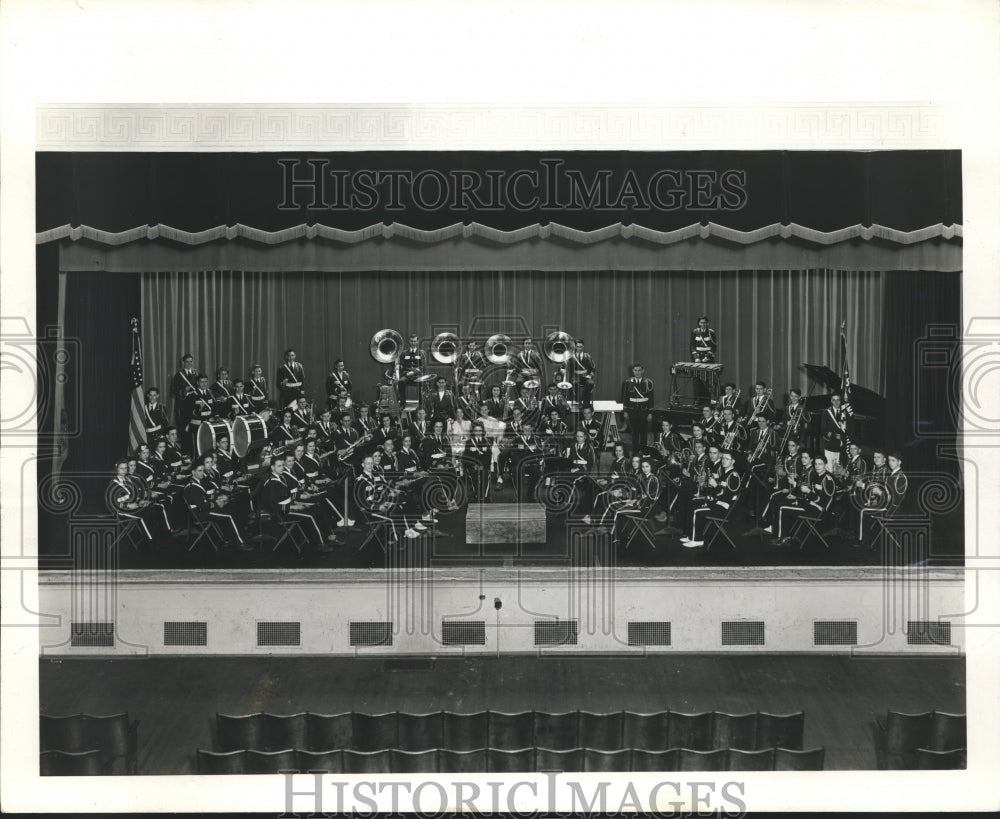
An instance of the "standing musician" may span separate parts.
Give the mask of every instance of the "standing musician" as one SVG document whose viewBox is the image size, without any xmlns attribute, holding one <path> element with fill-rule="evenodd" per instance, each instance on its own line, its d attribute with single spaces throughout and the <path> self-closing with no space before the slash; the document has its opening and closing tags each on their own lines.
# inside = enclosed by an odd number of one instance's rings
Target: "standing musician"
<svg viewBox="0 0 1000 819">
<path fill-rule="evenodd" d="M 171 379 L 171 395 L 174 400 L 174 406 L 179 412 L 186 397 L 196 391 L 196 385 L 198 373 L 195 368 L 193 356 L 189 353 L 185 353 L 181 359 L 179 371 Z M 187 423 L 184 419 L 177 417 L 178 424 Z"/>
<path fill-rule="evenodd" d="M 146 440 L 151 443 L 160 437 L 164 435 L 169 424 L 165 407 L 159 401 L 159 391 L 157 387 L 150 387 L 145 393 L 144 414 L 144 425 L 146 433 Z"/>
<path fill-rule="evenodd" d="M 776 412 L 774 404 L 766 384 L 762 381 L 758 381 L 753 385 L 754 389 L 754 394 L 750 399 L 747 406 L 747 427 L 754 428 L 757 416 L 764 416 L 769 422 L 774 420 L 776 416 Z"/>
<path fill-rule="evenodd" d="M 736 386 L 734 382 L 726 382 L 723 386 L 724 391 L 717 404 L 722 408 L 731 407 L 734 411 L 735 415 L 739 416 L 743 414 L 744 404 L 740 398 L 740 391 Z"/>
<path fill-rule="evenodd" d="M 654 392 L 653 383 L 650 379 L 645 377 L 643 365 L 635 362 L 631 368 L 632 377 L 622 382 L 620 402 L 624 405 L 631 434 L 633 451 L 646 445 L 649 426 L 652 422 L 652 409 L 654 401 Z"/>
<path fill-rule="evenodd" d="M 486 367 L 487 362 L 482 351 L 478 349 L 478 343 L 474 340 L 470 340 L 467 344 L 466 351 L 461 355 L 456 363 L 456 385 L 460 384 L 464 385 L 467 375 L 471 371 L 477 371 L 481 374 Z"/>
<path fill-rule="evenodd" d="M 720 454 L 721 468 L 717 476 L 713 475 L 708 479 L 707 486 L 701 488 L 705 498 L 694 506 L 691 513 L 691 538 L 681 538 L 682 545 L 688 548 L 696 548 L 705 544 L 699 537 L 699 525 L 703 522 L 706 515 L 710 513 L 723 514 L 729 510 L 738 497 L 742 479 L 734 466 L 734 454 L 728 450 L 723 450 Z"/>
<path fill-rule="evenodd" d="M 716 332 L 708 326 L 709 322 L 707 316 L 703 316 L 698 319 L 698 326 L 691 333 L 690 340 L 691 360 L 696 363 L 712 363 L 716 362 L 717 338 Z"/>
<path fill-rule="evenodd" d="M 428 403 L 428 410 L 432 423 L 439 420 L 443 422 L 454 418 L 457 404 L 454 394 L 447 388 L 447 381 L 443 376 L 439 376 L 435 382 L 436 388 L 429 398 Z"/>
<path fill-rule="evenodd" d="M 215 409 L 211 394 L 208 389 L 208 375 L 199 375 L 196 382 L 197 386 L 194 392 L 189 394 L 185 400 L 185 416 L 188 420 L 186 428 L 188 451 L 193 454 L 196 449 L 196 439 L 199 427 L 203 422 L 207 421 L 215 415 Z"/>
<path fill-rule="evenodd" d="M 747 439 L 747 432 L 735 417 L 733 408 L 725 407 L 722 411 L 722 421 L 716 425 L 715 437 L 722 448 L 731 450 L 734 454 L 742 452 Z"/>
<path fill-rule="evenodd" d="M 547 393 L 540 402 L 540 411 L 543 418 L 549 418 L 553 409 L 557 412 L 561 418 L 565 418 L 568 413 L 569 409 L 564 398 L 560 392 L 557 384 L 553 382 L 548 384 L 547 389 Z"/>
<path fill-rule="evenodd" d="M 234 419 L 237 417 L 253 414 L 255 412 L 252 400 L 249 395 L 245 392 L 245 381 L 237 379 L 233 384 L 232 408 L 230 414 L 230 418 Z"/>
<path fill-rule="evenodd" d="M 472 434 L 465 443 L 463 456 L 465 461 L 471 467 L 469 471 L 472 487 L 471 495 L 475 500 L 483 502 L 488 501 L 491 483 L 490 478 L 493 459 L 493 443 L 486 435 L 486 431 L 483 422 L 477 419 L 472 424 Z"/>
<path fill-rule="evenodd" d="M 234 383 L 230 380 L 228 368 L 221 367 L 216 370 L 216 379 L 210 388 L 214 404 L 215 415 L 221 418 L 226 417 L 232 412 L 233 403 Z"/>
<path fill-rule="evenodd" d="M 403 374 L 399 385 L 401 402 L 405 405 L 407 401 L 413 399 L 419 403 L 420 399 L 421 385 L 415 379 L 423 374 L 425 359 L 424 354 L 419 345 L 419 335 L 411 334 L 408 339 L 408 349 L 403 352 L 399 359 L 399 367 Z"/>
<path fill-rule="evenodd" d="M 831 404 L 824 412 L 821 417 L 821 438 L 827 462 L 831 464 L 838 463 L 843 452 L 847 437 L 847 428 L 848 412 L 842 404 L 842 396 L 838 393 L 833 393 L 830 400 Z"/>
<path fill-rule="evenodd" d="M 584 340 L 576 338 L 574 350 L 564 364 L 566 380 L 573 384 L 573 391 L 575 399 L 583 406 L 589 406 L 592 402 L 592 398 L 595 386 L 596 366 L 591 355 L 584 350 Z"/>
<path fill-rule="evenodd" d="M 352 389 L 352 384 L 350 375 L 346 369 L 344 360 L 340 358 L 335 360 L 333 369 L 327 377 L 325 386 L 326 390 L 328 406 L 332 409 L 340 396 L 351 397 Z"/>
<path fill-rule="evenodd" d="M 263 367 L 259 364 L 254 364 L 251 368 L 247 388 L 254 412 L 258 413 L 269 404 L 268 387 L 267 380 L 263 373 Z"/>
<path fill-rule="evenodd" d="M 305 396 L 304 381 L 304 369 L 302 364 L 297 361 L 296 351 L 292 348 L 285 350 L 285 363 L 278 369 L 276 380 L 279 387 L 279 402 L 281 407 L 290 406 L 293 401 Z"/>
</svg>

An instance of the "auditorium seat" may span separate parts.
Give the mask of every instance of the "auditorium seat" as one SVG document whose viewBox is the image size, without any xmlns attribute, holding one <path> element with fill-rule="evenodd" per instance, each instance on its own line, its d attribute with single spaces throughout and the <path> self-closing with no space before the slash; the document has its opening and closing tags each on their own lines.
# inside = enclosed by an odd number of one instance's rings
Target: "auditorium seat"
<svg viewBox="0 0 1000 819">
<path fill-rule="evenodd" d="M 922 748 L 917 748 L 916 753 L 916 768 L 923 770 L 958 770 L 967 768 L 967 750 L 962 748 L 944 751 Z"/>
<path fill-rule="evenodd" d="M 734 771 L 768 771 L 774 769 L 774 763 L 775 753 L 773 748 L 757 750 L 745 750 L 730 748 L 727 754 L 727 770 Z"/>
<path fill-rule="evenodd" d="M 94 750 L 74 752 L 55 750 L 48 750 L 40 752 L 40 763 L 39 770 L 41 776 L 98 776 L 104 773 L 100 751 Z"/>
<path fill-rule="evenodd" d="M 535 747 L 535 771 L 539 772 L 546 771 L 559 771 L 574 772 L 583 770 L 583 754 L 581 748 L 561 750 L 550 749 L 541 747 Z"/>
<path fill-rule="evenodd" d="M 585 747 L 583 751 L 583 770 L 589 772 L 627 772 L 631 770 L 631 750 L 625 749 L 606 751 Z"/>
<path fill-rule="evenodd" d="M 207 775 L 220 774 L 246 774 L 246 750 L 235 750 L 223 752 L 217 752 L 202 750 L 197 750 L 197 769 L 199 774 Z"/>
<path fill-rule="evenodd" d="M 558 751 L 570 750 L 580 747 L 578 726 L 579 722 L 579 712 L 550 713 L 535 711 L 534 716 L 534 742 L 536 746 Z"/>
<path fill-rule="evenodd" d="M 286 749 L 274 751 L 264 751 L 248 749 L 246 753 L 246 774 L 275 774 L 289 771 L 298 772 L 298 763 L 296 750 Z"/>
<path fill-rule="evenodd" d="M 766 712 L 759 712 L 757 718 L 757 749 L 770 748 L 802 749 L 803 745 L 804 721 L 804 712 L 797 712 L 785 715 L 779 715 Z"/>
<path fill-rule="evenodd" d="M 367 751 L 343 750 L 343 770 L 344 774 L 363 773 L 391 773 L 391 750 Z"/>
<path fill-rule="evenodd" d="M 444 711 L 442 715 L 442 748 L 454 751 L 471 751 L 487 747 L 488 742 L 488 712 L 484 711 L 468 714 L 460 714 Z"/>
<path fill-rule="evenodd" d="M 956 714 L 934 711 L 932 715 L 928 744 L 921 746 L 929 750 L 944 752 L 967 748 L 967 720 L 965 714 Z"/>
<path fill-rule="evenodd" d="M 304 712 L 285 716 L 263 713 L 263 746 L 260 750 L 275 751 L 287 749 L 308 749 L 308 735 L 307 716 Z"/>
<path fill-rule="evenodd" d="M 692 714 L 670 711 L 669 718 L 667 740 L 668 747 L 682 748 L 703 751 L 712 750 L 712 730 L 713 712 L 705 712 Z"/>
<path fill-rule="evenodd" d="M 439 769 L 441 773 L 482 773 L 487 771 L 487 752 L 485 748 L 471 750 L 456 750 L 440 749 L 438 755 Z"/>
<path fill-rule="evenodd" d="M 518 713 L 507 713 L 490 711 L 488 721 L 488 747 L 500 750 L 514 751 L 533 747 L 535 743 L 533 735 L 534 729 L 534 713 L 530 711 Z"/>
<path fill-rule="evenodd" d="M 635 713 L 626 711 L 623 715 L 623 747 L 649 751 L 663 751 L 669 748 L 668 740 L 669 712 L 664 711 L 650 714 Z"/>
<path fill-rule="evenodd" d="M 425 751 L 440 748 L 443 740 L 442 719 L 442 712 L 436 712 L 422 715 L 398 713 L 397 743 L 394 747 L 407 751 Z"/>
<path fill-rule="evenodd" d="M 914 768 L 916 763 L 916 749 L 927 745 L 933 715 L 931 711 L 913 714 L 889 710 L 884 722 L 877 719 L 875 725 L 877 762 L 880 769 L 907 769 Z"/>
<path fill-rule="evenodd" d="M 775 749 L 775 757 L 774 770 L 781 771 L 798 771 L 823 770 L 824 764 L 825 748 L 805 750 L 792 749 L 779 747 Z"/>
<path fill-rule="evenodd" d="M 86 717 L 81 713 L 67 716 L 50 716 L 42 714 L 40 718 L 40 751 L 61 751 L 69 753 L 77 753 L 94 749 L 89 744 Z"/>
<path fill-rule="evenodd" d="M 757 748 L 756 734 L 757 730 L 757 712 L 738 715 L 719 712 L 713 712 L 712 727 L 712 748 L 727 748 L 751 751 Z"/>
<path fill-rule="evenodd" d="M 343 773 L 343 752 L 339 750 L 313 751 L 299 749 L 297 753 L 297 762 L 298 770 L 303 773 L 318 772 Z"/>
<path fill-rule="evenodd" d="M 438 771 L 438 751 L 434 749 L 415 751 L 409 751 L 396 749 L 391 752 L 391 764 L 393 773 L 433 773 Z"/>
<path fill-rule="evenodd" d="M 673 749 L 653 751 L 636 748 L 631 751 L 631 770 L 637 772 L 678 771 L 678 761 L 679 753 L 678 749 Z"/>
<path fill-rule="evenodd" d="M 678 771 L 719 771 L 727 769 L 727 749 L 703 750 L 698 750 L 686 748 L 680 748 L 678 755 Z"/>
<path fill-rule="evenodd" d="M 308 743 L 307 747 L 313 751 L 321 751 L 347 749 L 352 747 L 352 715 L 349 711 L 345 713 L 328 715 L 308 713 L 306 717 Z"/>
<path fill-rule="evenodd" d="M 396 711 L 378 715 L 371 715 L 354 712 L 352 716 L 352 727 L 353 749 L 359 751 L 378 751 L 397 747 L 398 716 Z"/>
<path fill-rule="evenodd" d="M 216 746 L 221 752 L 251 749 L 260 750 L 264 749 L 264 723 L 263 714 L 259 713 L 244 715 L 229 715 L 217 713 L 216 718 L 217 737 Z"/>
<path fill-rule="evenodd" d="M 603 714 L 580 711 L 579 716 L 579 745 L 586 748 L 604 751 L 615 751 L 624 747 L 622 743 L 623 719 L 622 712 L 616 712 Z"/>
<path fill-rule="evenodd" d="M 535 749 L 530 747 L 514 750 L 504 750 L 490 747 L 487 751 L 487 771 L 493 773 L 507 773 L 534 772 Z"/>
</svg>

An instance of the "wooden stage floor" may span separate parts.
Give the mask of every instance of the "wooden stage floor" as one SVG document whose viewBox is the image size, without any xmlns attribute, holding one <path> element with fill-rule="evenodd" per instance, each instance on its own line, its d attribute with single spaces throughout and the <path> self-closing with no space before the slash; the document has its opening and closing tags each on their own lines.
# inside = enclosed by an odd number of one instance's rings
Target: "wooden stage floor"
<svg viewBox="0 0 1000 819">
<path fill-rule="evenodd" d="M 464 713 L 488 708 L 510 712 L 531 709 L 558 711 L 581 709 L 603 712 L 627 709 L 644 713 L 668 708 L 688 712 L 715 710 L 743 713 L 758 710 L 782 713 L 805 710 L 805 747 L 825 746 L 827 769 L 875 769 L 872 721 L 890 709 L 913 712 L 935 709 L 951 712 L 966 712 L 965 658 L 863 658 L 844 656 L 754 655 L 675 655 L 638 658 L 509 656 L 471 659 L 451 658 L 420 662 L 367 658 L 187 658 L 40 660 L 40 704 L 43 713 L 58 715 L 82 712 L 107 714 L 123 711 L 140 720 L 139 772 L 150 776 L 195 773 L 195 750 L 212 749 L 214 713 L 240 714 L 258 711 L 286 714 L 304 711 L 331 713 L 353 710 L 377 713 L 394 710 L 422 713 L 443 709 Z"/>
</svg>

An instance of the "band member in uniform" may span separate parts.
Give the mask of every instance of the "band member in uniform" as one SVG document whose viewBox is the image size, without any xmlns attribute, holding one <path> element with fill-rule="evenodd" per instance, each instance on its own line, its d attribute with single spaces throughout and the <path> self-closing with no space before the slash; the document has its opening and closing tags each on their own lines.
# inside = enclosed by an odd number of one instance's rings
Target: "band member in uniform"
<svg viewBox="0 0 1000 819">
<path fill-rule="evenodd" d="M 461 455 L 465 448 L 465 443 L 471 434 L 472 424 L 472 419 L 466 417 L 462 407 L 456 407 L 455 412 L 455 417 L 446 421 L 446 434 L 451 444 L 456 463 L 458 463 Z"/>
<path fill-rule="evenodd" d="M 522 382 L 531 377 L 531 371 L 537 371 L 536 378 L 540 379 L 543 371 L 542 358 L 530 337 L 524 337 L 522 347 L 515 356 L 512 363 L 517 373 L 516 380 Z"/>
<path fill-rule="evenodd" d="M 474 384 L 463 382 L 461 387 L 461 391 L 457 398 L 457 406 L 463 410 L 466 418 L 472 419 L 476 417 L 480 404 L 477 388 Z"/>
<path fill-rule="evenodd" d="M 277 370 L 276 382 L 279 388 L 279 403 L 281 407 L 289 407 L 294 400 L 304 397 L 305 393 L 304 384 L 304 367 L 297 359 L 296 351 L 292 348 L 285 350 L 285 363 Z"/>
<path fill-rule="evenodd" d="M 561 394 L 556 383 L 549 383 L 547 387 L 547 393 L 540 403 L 540 412 L 543 418 L 549 418 L 553 409 L 557 412 L 560 418 L 564 419 L 568 413 L 569 409 L 564 398 Z"/>
<path fill-rule="evenodd" d="M 530 423 L 519 424 L 519 429 L 510 440 L 508 447 L 500 456 L 499 466 L 501 476 L 509 468 L 516 494 L 519 499 L 526 497 L 534 488 L 539 469 L 539 464 L 544 448 L 541 440 L 536 436 Z M 498 484 L 503 482 L 498 478 Z"/>
<path fill-rule="evenodd" d="M 644 369 L 641 364 L 636 363 L 631 366 L 631 379 L 626 379 L 622 384 L 620 401 L 624 406 L 632 438 L 632 446 L 634 450 L 646 445 L 649 424 L 652 424 L 652 409 L 654 401 L 653 382 L 644 376 Z"/>
<path fill-rule="evenodd" d="M 784 407 L 781 418 L 781 423 L 782 429 L 786 429 L 790 427 L 796 430 L 796 434 L 801 435 L 804 431 L 804 425 L 809 423 L 810 415 L 805 407 L 805 403 L 802 399 L 801 390 L 795 388 L 789 389 L 789 401 Z"/>
<path fill-rule="evenodd" d="M 399 432 L 393 424 L 391 415 L 387 413 L 383 413 L 379 418 L 379 426 L 373 433 L 372 443 L 374 448 L 383 448 L 386 441 L 391 440 L 395 443 L 399 436 Z"/>
<path fill-rule="evenodd" d="M 842 404 L 842 397 L 839 393 L 835 393 L 830 397 L 831 405 L 821 414 L 821 433 L 822 443 L 828 464 L 839 463 L 847 438 L 847 423 L 848 415 Z"/>
<path fill-rule="evenodd" d="M 230 379 L 228 368 L 221 367 L 216 370 L 216 380 L 209 388 L 213 399 L 215 415 L 221 418 L 228 417 L 233 409 L 233 400 L 234 385 Z"/>
<path fill-rule="evenodd" d="M 794 492 L 790 492 L 786 502 L 777 507 L 777 512 L 772 511 L 772 524 L 764 529 L 765 533 L 774 535 L 779 545 L 785 545 L 790 541 L 789 532 L 794 521 L 804 516 L 819 518 L 828 510 L 836 492 L 836 486 L 833 476 L 827 470 L 827 463 L 824 456 L 818 454 L 811 462 L 811 468 L 805 469 L 804 478 L 798 484 Z M 803 452 L 802 465 L 805 468 L 808 461 L 808 453 Z"/>
<path fill-rule="evenodd" d="M 332 409 L 340 396 L 351 397 L 352 390 L 352 386 L 350 374 L 346 370 L 345 363 L 343 359 L 338 358 L 334 363 L 333 369 L 326 379 L 326 390 L 328 406 Z"/>
<path fill-rule="evenodd" d="M 709 442 L 719 440 L 718 431 L 719 422 L 714 415 L 711 405 L 703 405 L 701 409 L 702 413 L 702 417 L 697 422 L 702 429 L 705 439 Z"/>
<path fill-rule="evenodd" d="M 540 432 L 547 439 L 549 448 L 555 451 L 560 451 L 567 447 L 569 431 L 567 425 L 560 417 L 556 410 L 552 410 L 545 424 L 540 428 Z"/>
<path fill-rule="evenodd" d="M 181 359 L 179 371 L 171 379 L 171 394 L 175 411 L 180 412 L 184 404 L 184 400 L 197 389 L 196 385 L 198 376 L 198 372 L 195 368 L 193 356 L 189 353 L 185 353 Z M 179 425 L 185 424 L 187 420 L 178 415 L 177 421 Z"/>
<path fill-rule="evenodd" d="M 465 443 L 463 456 L 469 467 L 473 499 L 484 502 L 488 500 L 491 482 L 490 477 L 493 458 L 493 444 L 486 436 L 485 427 L 481 421 L 477 420 L 472 423 L 472 434 Z"/>
<path fill-rule="evenodd" d="M 896 513 L 902 503 L 908 488 L 908 478 L 902 471 L 902 463 L 901 454 L 894 452 L 889 454 L 887 465 L 885 453 L 878 448 L 873 455 L 874 466 L 872 473 L 863 480 L 858 487 L 860 498 L 854 517 L 854 546 L 863 546 L 875 533 L 873 519 L 885 519 Z"/>
<path fill-rule="evenodd" d="M 588 436 L 581 427 L 575 431 L 573 443 L 560 452 L 565 459 L 569 460 L 569 474 L 575 476 L 573 487 L 573 511 L 570 516 L 583 519 L 585 523 L 590 523 L 590 516 L 597 491 L 597 487 L 591 476 L 597 465 L 597 454 Z"/>
<path fill-rule="evenodd" d="M 293 418 L 294 414 L 291 409 L 283 409 L 280 414 L 280 423 L 271 432 L 269 438 L 272 444 L 276 448 L 284 448 L 292 445 L 299 440 L 301 436 L 297 433 L 293 425 Z"/>
<path fill-rule="evenodd" d="M 591 355 L 584 348 L 584 340 L 577 338 L 575 342 L 575 348 L 569 359 L 564 364 L 566 380 L 573 384 L 575 399 L 583 406 L 591 406 L 595 386 L 596 366 Z"/>
<path fill-rule="evenodd" d="M 655 445 L 662 459 L 667 459 L 671 454 L 678 455 L 686 447 L 683 439 L 678 433 L 674 432 L 672 424 L 669 420 L 665 418 L 661 420 L 661 429 L 656 438 Z"/>
<path fill-rule="evenodd" d="M 490 389 L 490 395 L 486 402 L 489 414 L 496 419 L 502 421 L 506 420 L 509 409 L 507 401 L 503 396 L 501 385 L 492 385 Z"/>
<path fill-rule="evenodd" d="M 726 382 L 723 386 L 724 391 L 718 402 L 719 408 L 731 407 L 734 411 L 735 417 L 740 417 L 744 411 L 744 403 L 740 396 L 740 391 L 736 386 L 734 382 Z"/>
<path fill-rule="evenodd" d="M 159 392 L 157 387 L 150 387 L 145 393 L 144 416 L 144 425 L 146 433 L 146 440 L 151 443 L 159 437 L 163 436 L 169 424 L 165 407 L 159 401 Z"/>
<path fill-rule="evenodd" d="M 166 433 L 165 447 L 162 453 L 163 460 L 166 465 L 169 472 L 173 475 L 177 475 L 184 469 L 190 465 L 191 460 L 190 456 L 186 455 L 183 450 L 180 439 L 179 430 L 172 426 L 167 428 Z"/>
<path fill-rule="evenodd" d="M 328 407 L 321 410 L 318 422 L 315 424 L 317 433 L 316 438 L 319 449 L 324 453 L 329 452 L 333 449 L 334 439 L 336 428 L 332 422 L 332 410 Z"/>
<path fill-rule="evenodd" d="M 144 500 L 136 482 L 128 478 L 128 459 L 122 458 L 115 462 L 114 475 L 106 494 L 108 501 L 119 517 L 138 521 L 146 540 L 154 543 L 163 536 L 164 528 L 160 510 L 151 506 L 148 500 Z"/>
<path fill-rule="evenodd" d="M 771 511 L 786 501 L 788 495 L 795 492 L 798 484 L 804 479 L 805 470 L 811 467 L 811 458 L 809 458 L 808 466 L 804 466 L 798 438 L 790 437 L 786 443 L 786 452 L 777 456 L 774 480 L 774 490 L 757 517 L 761 523 L 772 519 Z M 747 536 L 762 534 L 762 528 L 752 528 L 744 534 Z"/>
<path fill-rule="evenodd" d="M 229 417 L 233 419 L 237 417 L 253 414 L 255 412 L 252 400 L 245 390 L 245 381 L 238 379 L 233 382 L 232 410 Z"/>
<path fill-rule="evenodd" d="M 254 412 L 258 413 L 270 403 L 267 380 L 263 373 L 263 367 L 259 364 L 254 364 L 251 368 L 250 375 L 248 380 L 247 389 Z"/>
<path fill-rule="evenodd" d="M 613 479 L 620 478 L 624 478 L 629 470 L 630 464 L 630 457 L 623 442 L 620 441 L 615 443 L 613 451 L 613 459 L 610 470 L 611 475 Z"/>
<path fill-rule="evenodd" d="M 292 519 L 299 523 L 302 530 L 320 553 L 327 553 L 333 551 L 332 544 L 337 542 L 337 536 L 332 533 L 324 537 L 315 517 L 308 513 L 308 507 L 296 501 L 297 487 L 297 481 L 286 478 L 286 456 L 282 454 L 275 454 L 271 456 L 269 476 L 260 489 L 260 507 L 263 511 L 280 520 Z M 296 486 L 294 491 L 291 484 Z"/>
<path fill-rule="evenodd" d="M 751 430 L 756 424 L 756 416 L 763 415 L 770 423 L 776 416 L 775 407 L 769 391 L 763 381 L 759 381 L 754 384 L 754 393 L 751 397 L 747 407 L 747 414 L 746 424 Z"/>
<path fill-rule="evenodd" d="M 514 402 L 514 407 L 521 410 L 522 421 L 526 421 L 531 423 L 537 429 L 541 420 L 541 412 L 540 405 L 535 395 L 535 390 L 522 386 L 520 389 L 520 394 Z"/>
<path fill-rule="evenodd" d="M 635 493 L 632 503 L 627 502 L 621 507 L 616 510 L 612 527 L 612 541 L 613 545 L 619 545 L 629 523 L 636 518 L 649 515 L 660 499 L 661 488 L 652 463 L 649 459 L 643 458 L 640 462 L 638 474 L 634 477 Z"/>
<path fill-rule="evenodd" d="M 340 420 L 340 426 L 335 433 L 334 442 L 337 453 L 338 463 L 345 465 L 359 464 L 364 456 L 360 450 L 371 440 L 371 435 L 363 435 L 353 427 L 353 420 L 350 414 L 345 414 Z"/>
<path fill-rule="evenodd" d="M 756 417 L 757 426 L 750 431 L 746 445 L 748 474 L 752 477 L 753 497 L 751 504 L 751 516 L 755 515 L 765 497 L 769 497 L 771 489 L 768 479 L 768 475 L 771 465 L 774 461 L 777 444 L 776 436 L 767 418 L 761 414 Z"/>
<path fill-rule="evenodd" d="M 691 513 L 691 538 L 681 538 L 681 543 L 688 548 L 696 548 L 705 544 L 699 535 L 699 527 L 703 525 L 705 516 L 710 513 L 723 514 L 729 510 L 738 497 L 742 479 L 734 466 L 734 454 L 728 450 L 723 450 L 720 454 L 721 468 L 717 476 L 713 475 L 708 478 L 707 486 L 703 487 L 704 499 L 695 505 Z"/>
<path fill-rule="evenodd" d="M 175 509 L 176 494 L 169 491 L 170 486 L 162 460 L 156 460 L 149 445 L 141 442 L 136 450 L 136 463 L 135 476 L 142 482 L 143 498 L 149 500 L 151 507 L 160 508 L 167 531 L 174 533 L 181 527 L 171 521 L 171 513 L 177 521 Z M 163 439 L 158 439 L 156 446 L 166 445 Z M 128 465 L 131 469 L 131 460 Z"/>
<path fill-rule="evenodd" d="M 736 454 L 742 452 L 747 438 L 746 429 L 736 420 L 732 407 L 727 407 L 722 410 L 722 421 L 716 427 L 715 436 L 722 449 L 727 449 Z"/>
<path fill-rule="evenodd" d="M 423 373 L 425 361 L 424 354 L 419 345 L 419 336 L 411 334 L 408 340 L 408 349 L 403 352 L 399 359 L 399 365 L 403 375 L 399 384 L 401 402 L 405 405 L 408 400 L 420 401 L 421 385 L 414 380 L 418 376 Z M 407 372 L 413 375 L 408 377 Z"/>
<path fill-rule="evenodd" d="M 487 362 L 482 352 L 478 348 L 478 343 L 474 340 L 470 340 L 467 344 L 467 349 L 461 355 L 456 363 L 456 384 L 464 384 L 470 371 L 479 371 L 480 374 L 486 367 Z"/>
<path fill-rule="evenodd" d="M 370 416 L 369 407 L 365 404 L 358 404 L 356 407 L 356 427 L 360 435 L 373 435 L 377 428 L 375 420 Z"/>
<path fill-rule="evenodd" d="M 602 423 L 593 417 L 593 407 L 588 405 L 583 407 L 582 412 L 582 416 L 579 421 L 578 428 L 583 429 L 587 435 L 588 439 L 597 452 L 603 451 L 604 443 L 602 436 Z"/>
<path fill-rule="evenodd" d="M 186 428 L 187 438 L 186 443 L 188 451 L 193 455 L 196 450 L 196 437 L 201 424 L 215 415 L 213 399 L 208 389 L 208 377 L 204 375 L 199 375 L 196 382 L 197 386 L 195 391 L 189 394 L 185 400 L 185 415 L 188 419 Z"/>
<path fill-rule="evenodd" d="M 206 471 L 204 463 L 200 462 L 193 467 L 190 480 L 183 490 L 183 497 L 191 516 L 200 523 L 214 522 L 222 533 L 227 545 L 234 545 L 244 551 L 252 549 L 244 542 L 233 516 L 224 511 L 227 500 L 221 498 L 213 501 L 210 492 L 210 488 L 206 483 Z"/>
<path fill-rule="evenodd" d="M 712 363 L 716 362 L 717 338 L 715 330 L 710 328 L 707 316 L 703 316 L 698 319 L 697 326 L 691 333 L 689 346 L 691 353 L 691 360 L 696 363 Z"/>
<path fill-rule="evenodd" d="M 453 393 L 447 389 L 447 381 L 442 375 L 435 380 L 435 390 L 428 399 L 428 413 L 432 422 L 439 420 L 444 422 L 455 417 L 456 400 Z"/>
</svg>

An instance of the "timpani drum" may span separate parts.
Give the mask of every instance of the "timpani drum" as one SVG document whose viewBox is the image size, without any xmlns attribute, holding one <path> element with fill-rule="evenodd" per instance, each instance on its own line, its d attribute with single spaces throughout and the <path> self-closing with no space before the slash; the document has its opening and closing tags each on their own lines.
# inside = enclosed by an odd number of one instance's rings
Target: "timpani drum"
<svg viewBox="0 0 1000 819">
<path fill-rule="evenodd" d="M 267 427 L 263 419 L 259 415 L 240 416 L 233 421 L 232 440 L 233 449 L 239 458 L 246 458 L 251 453 L 263 447 L 267 441 Z"/>
<path fill-rule="evenodd" d="M 228 421 L 224 419 L 214 418 L 203 422 L 199 425 L 196 442 L 199 456 L 211 451 L 217 447 L 219 441 L 223 436 L 228 437 L 232 444 L 233 438 L 233 430 Z"/>
</svg>

